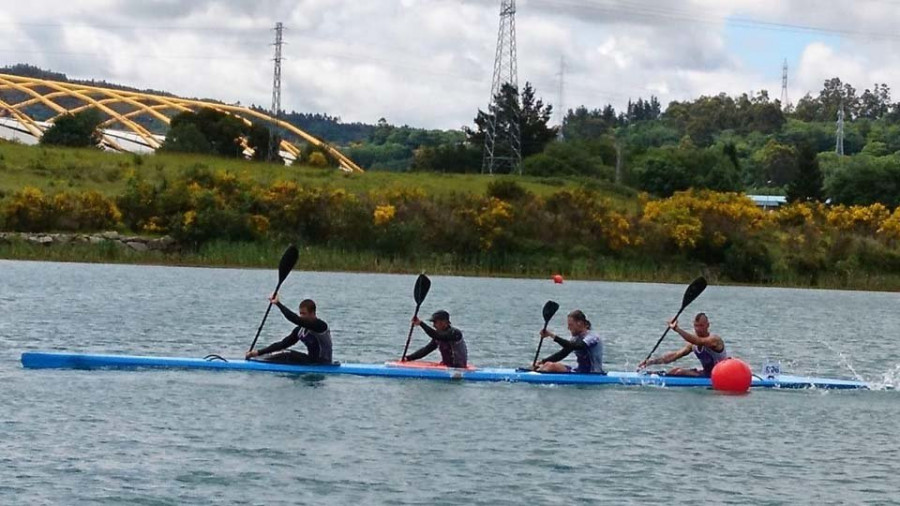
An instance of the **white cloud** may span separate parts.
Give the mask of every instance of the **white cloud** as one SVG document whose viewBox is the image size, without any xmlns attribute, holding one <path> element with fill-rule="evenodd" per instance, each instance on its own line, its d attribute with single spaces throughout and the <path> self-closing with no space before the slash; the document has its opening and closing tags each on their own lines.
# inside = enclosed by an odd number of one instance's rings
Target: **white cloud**
<svg viewBox="0 0 900 506">
<path fill-rule="evenodd" d="M 180 95 L 269 106 L 271 97 L 273 27 L 277 20 L 286 23 L 282 105 L 287 110 L 330 113 L 349 121 L 375 122 L 382 116 L 395 123 L 454 129 L 471 122 L 477 109 L 487 105 L 498 24 L 499 2 L 492 0 L 219 0 L 126 2 L 115 0 L 35 0 L 5 5 L 0 18 L 5 37 L 0 44 L 0 64 L 31 63 L 79 78 L 94 78 L 138 87 L 161 89 Z M 520 82 L 531 81 L 545 102 L 557 102 L 561 56 L 566 60 L 565 105 L 598 108 L 610 102 L 620 109 L 627 100 L 656 94 L 663 103 L 724 91 L 733 94 L 768 88 L 771 97 L 779 96 L 781 54 L 761 55 L 772 60 L 772 69 L 759 69 L 751 51 L 774 51 L 769 48 L 731 48 L 728 44 L 728 23 L 768 36 L 774 34 L 820 39 L 795 49 L 790 95 L 795 101 L 807 91 L 817 93 L 825 79 L 837 76 L 861 90 L 879 81 L 900 88 L 900 57 L 893 48 L 900 40 L 893 30 L 900 18 L 896 4 L 885 0 L 861 0 L 852 4 L 772 0 L 670 0 L 519 0 L 517 18 Z"/>
</svg>

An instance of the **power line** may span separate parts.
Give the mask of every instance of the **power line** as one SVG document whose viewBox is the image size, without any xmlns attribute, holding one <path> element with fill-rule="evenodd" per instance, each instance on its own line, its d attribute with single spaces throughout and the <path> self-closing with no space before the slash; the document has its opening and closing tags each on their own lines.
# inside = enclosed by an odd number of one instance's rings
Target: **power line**
<svg viewBox="0 0 900 506">
<path fill-rule="evenodd" d="M 258 32 L 263 33 L 268 32 L 270 28 L 261 26 L 259 27 L 249 27 L 207 26 L 148 25 L 142 25 L 130 24 L 126 25 L 78 23 L 73 22 L 59 23 L 25 22 L 0 21 L 0 26 L 17 26 L 30 28 L 47 29 L 76 28 L 89 28 L 94 29 L 117 30 L 132 32 L 137 31 L 186 31 L 190 32 L 205 31 L 217 33 L 224 33 L 228 32 L 237 33 Z"/>
<path fill-rule="evenodd" d="M 718 26 L 725 24 L 741 27 L 781 31 L 810 32 L 845 36 L 854 38 L 871 39 L 900 40 L 900 35 L 892 32 L 875 32 L 768 21 L 722 13 L 713 17 L 703 13 L 712 11 L 707 9 L 692 11 L 681 10 L 645 4 L 637 4 L 623 0 L 611 0 L 602 4 L 579 0 L 533 0 L 529 3 L 536 6 L 544 5 L 558 11 L 561 6 L 605 15 L 616 14 L 640 20 L 681 21 L 686 23 Z"/>
</svg>

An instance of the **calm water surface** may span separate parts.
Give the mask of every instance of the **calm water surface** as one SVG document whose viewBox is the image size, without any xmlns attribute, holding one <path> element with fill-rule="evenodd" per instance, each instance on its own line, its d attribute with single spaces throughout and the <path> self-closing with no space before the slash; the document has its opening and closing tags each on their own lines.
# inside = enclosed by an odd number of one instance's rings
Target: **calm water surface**
<svg viewBox="0 0 900 506">
<path fill-rule="evenodd" d="M 252 340 L 277 277 L 275 270 L 234 270 L 0 261 L 0 405 L 0 504 L 520 504 L 640 504 L 649 502 L 743 504 L 900 504 L 900 392 L 756 391 L 738 398 L 701 390 L 458 383 L 351 377 L 300 377 L 262 373 L 166 371 L 61 371 L 23 370 L 18 359 L 23 350 L 54 350 L 188 356 L 239 356 Z M 900 296 L 894 294 L 711 286 L 686 312 L 706 311 L 732 353 L 758 368 L 768 356 L 793 373 L 866 379 L 880 384 L 895 384 L 900 376 L 897 331 L 900 327 Z M 583 308 L 605 341 L 608 369 L 631 369 L 649 351 L 680 304 L 685 286 L 641 284 L 435 277 L 422 313 L 446 308 L 465 334 L 474 365 L 520 366 L 533 358 L 543 303 L 552 298 L 562 305 L 550 328 L 563 333 L 565 311 Z M 306 296 L 315 298 L 334 335 L 337 361 L 380 362 L 401 354 L 413 307 L 414 276 L 293 272 L 281 290 L 290 307 Z M 265 345 L 286 335 L 292 326 L 273 312 L 259 341 Z M 681 343 L 670 334 L 659 350 L 672 350 Z M 412 346 L 426 342 L 419 332 Z"/>
</svg>

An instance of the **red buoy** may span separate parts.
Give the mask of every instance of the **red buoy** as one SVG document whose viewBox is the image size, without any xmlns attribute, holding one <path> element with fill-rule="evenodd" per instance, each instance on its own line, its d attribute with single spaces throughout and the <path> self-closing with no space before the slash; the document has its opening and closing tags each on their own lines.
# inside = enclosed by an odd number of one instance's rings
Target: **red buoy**
<svg viewBox="0 0 900 506">
<path fill-rule="evenodd" d="M 561 274 L 556 274 L 552 276 L 552 280 L 553 280 L 555 284 L 562 284 L 564 280 Z"/>
<path fill-rule="evenodd" d="M 743 393 L 749 390 L 752 380 L 752 374 L 751 369 L 748 364 L 739 359 L 731 358 L 720 362 L 713 369 L 711 375 L 711 380 L 713 389 L 720 391 L 736 393 Z"/>
</svg>

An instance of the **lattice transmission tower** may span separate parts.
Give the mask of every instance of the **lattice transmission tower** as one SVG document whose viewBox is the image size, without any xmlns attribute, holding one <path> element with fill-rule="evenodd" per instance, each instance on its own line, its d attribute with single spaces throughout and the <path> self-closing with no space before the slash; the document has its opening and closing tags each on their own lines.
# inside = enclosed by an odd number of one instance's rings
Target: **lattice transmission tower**
<svg viewBox="0 0 900 506">
<path fill-rule="evenodd" d="M 782 87 L 781 96 L 780 101 L 781 99 L 782 110 L 789 110 L 791 105 L 790 104 L 788 93 L 788 64 L 786 58 L 783 63 Z"/>
<path fill-rule="evenodd" d="M 280 121 L 281 103 L 281 74 L 283 35 L 283 23 L 277 22 L 275 26 L 275 41 L 274 45 L 275 49 L 273 83 L 271 116 Z M 281 129 L 276 126 L 273 130 L 270 136 L 268 159 L 272 160 L 279 151 L 279 146 L 275 145 L 279 143 L 279 135 L 276 133 Z"/>
<path fill-rule="evenodd" d="M 518 115 L 518 107 L 513 107 L 514 117 L 509 118 L 508 125 L 503 125 L 506 131 L 498 137 L 498 109 L 494 99 L 499 96 L 504 85 L 508 84 L 514 88 L 516 100 L 518 103 L 518 85 L 515 17 L 516 8 L 515 0 L 501 0 L 500 18 L 488 114 L 488 121 L 486 127 L 482 171 L 493 174 L 495 170 L 508 169 L 508 172 L 521 172 L 521 136 L 520 119 Z"/>
</svg>

